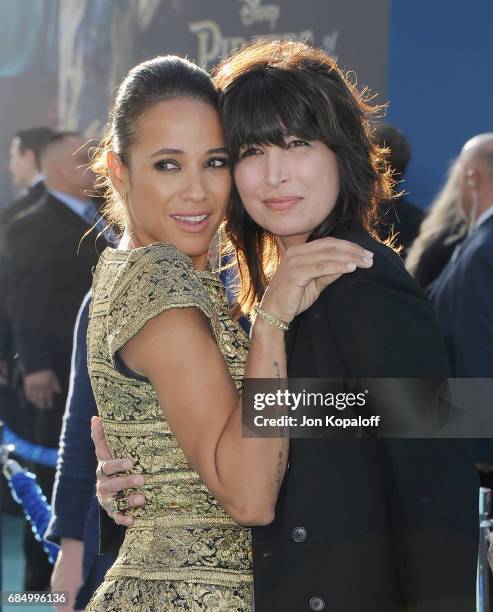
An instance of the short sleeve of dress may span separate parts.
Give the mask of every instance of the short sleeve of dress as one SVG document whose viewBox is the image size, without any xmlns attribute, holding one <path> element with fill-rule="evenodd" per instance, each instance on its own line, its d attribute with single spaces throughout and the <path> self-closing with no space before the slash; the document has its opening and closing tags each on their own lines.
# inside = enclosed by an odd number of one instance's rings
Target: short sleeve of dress
<svg viewBox="0 0 493 612">
<path fill-rule="evenodd" d="M 202 312 L 207 319 L 215 336 L 216 323 L 212 305 L 205 287 L 197 275 L 190 259 L 171 245 L 161 244 L 152 244 L 150 246 L 132 251 L 120 270 L 109 294 L 108 306 L 107 331 L 108 346 L 112 362 L 115 367 L 115 355 L 128 341 L 138 333 L 149 320 L 165 311 L 176 308 L 196 308 Z"/>
</svg>

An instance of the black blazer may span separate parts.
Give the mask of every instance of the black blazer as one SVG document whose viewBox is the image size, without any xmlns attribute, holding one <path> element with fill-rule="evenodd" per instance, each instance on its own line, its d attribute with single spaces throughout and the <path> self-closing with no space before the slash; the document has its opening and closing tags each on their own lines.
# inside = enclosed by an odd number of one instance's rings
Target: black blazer
<svg viewBox="0 0 493 612">
<path fill-rule="evenodd" d="M 0 216 L 0 220 L 4 227 L 10 225 L 14 218 L 25 211 L 32 206 L 40 202 L 46 195 L 46 188 L 44 182 L 41 180 L 32 186 L 24 196 L 18 199 L 4 210 Z"/>
<path fill-rule="evenodd" d="M 430 298 L 432 302 L 445 339 L 445 344 L 450 361 L 453 375 L 458 378 L 476 377 L 493 378 L 493 216 L 488 218 L 463 241 L 457 255 L 446 267 L 430 289 Z"/>
<path fill-rule="evenodd" d="M 7 306 L 8 302 L 8 276 L 6 256 L 6 237 L 8 229 L 16 216 L 22 213 L 32 206 L 39 202 L 46 195 L 46 190 L 43 181 L 39 181 L 31 188 L 25 196 L 19 199 L 0 213 L 0 285 L 1 289 L 0 294 L 0 360 L 10 360 L 12 351 L 11 326 L 8 314 Z"/>
<path fill-rule="evenodd" d="M 477 549 L 477 500 L 478 484 L 471 457 L 463 443 L 449 440 L 396 440 L 343 438 L 335 439 L 292 439 L 288 467 L 278 500 L 275 521 L 269 526 L 252 529 L 256 612 L 318 610 L 334 612 L 394 612 L 407 611 L 432 612 L 474 612 Z M 328 377 L 346 378 L 397 377 L 447 377 L 448 371 L 446 357 L 432 309 L 421 290 L 405 270 L 398 255 L 373 239 L 360 227 L 337 230 L 334 235 L 357 243 L 374 253 L 374 267 L 345 275 L 325 290 L 313 306 L 296 318 L 286 336 L 289 378 Z"/>
<path fill-rule="evenodd" d="M 10 293 L 9 298 L 9 311 L 13 320 L 16 346 L 24 372 L 29 373 L 44 369 L 54 369 L 64 388 L 68 385 L 74 326 L 79 307 L 92 282 L 92 271 L 105 244 L 101 238 L 96 244 L 94 232 L 82 239 L 89 226 L 77 214 L 49 193 L 41 203 L 16 217 L 7 233 L 7 250 Z"/>
<path fill-rule="evenodd" d="M 458 248 L 458 254 L 447 265 L 440 276 L 430 288 L 430 297 L 445 339 L 445 344 L 451 366 L 453 376 L 460 378 L 493 378 L 493 217 L 489 217 L 466 238 Z M 490 437 L 471 440 L 475 460 L 479 463 L 493 463 L 493 441 Z"/>
</svg>

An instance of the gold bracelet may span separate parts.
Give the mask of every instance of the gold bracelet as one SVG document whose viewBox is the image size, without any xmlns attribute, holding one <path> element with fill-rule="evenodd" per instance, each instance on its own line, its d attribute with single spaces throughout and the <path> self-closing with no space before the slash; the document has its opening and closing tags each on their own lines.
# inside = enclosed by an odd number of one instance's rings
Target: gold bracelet
<svg viewBox="0 0 493 612">
<path fill-rule="evenodd" d="M 265 311 L 257 304 L 254 307 L 255 313 L 268 323 L 273 326 L 286 332 L 289 328 L 288 324 L 278 319 L 271 314 Z"/>
</svg>

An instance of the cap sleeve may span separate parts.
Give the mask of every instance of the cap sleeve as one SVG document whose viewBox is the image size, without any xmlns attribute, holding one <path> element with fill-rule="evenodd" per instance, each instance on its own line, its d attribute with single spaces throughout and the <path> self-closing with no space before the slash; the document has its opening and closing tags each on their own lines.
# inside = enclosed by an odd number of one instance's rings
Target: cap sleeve
<svg viewBox="0 0 493 612">
<path fill-rule="evenodd" d="M 204 286 L 196 274 L 190 259 L 171 245 L 161 244 L 155 244 L 131 252 L 109 296 L 108 313 L 108 343 L 112 362 L 115 367 L 115 355 L 129 340 L 137 334 L 150 319 L 168 310 L 178 308 L 196 308 L 202 312 L 208 321 L 214 334 L 216 329 L 216 320 L 211 302 Z"/>
</svg>

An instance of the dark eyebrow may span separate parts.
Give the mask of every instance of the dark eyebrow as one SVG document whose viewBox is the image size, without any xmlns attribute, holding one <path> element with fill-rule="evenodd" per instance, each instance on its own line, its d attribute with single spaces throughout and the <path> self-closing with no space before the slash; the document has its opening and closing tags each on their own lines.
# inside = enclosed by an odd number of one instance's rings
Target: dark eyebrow
<svg viewBox="0 0 493 612">
<path fill-rule="evenodd" d="M 211 149 L 207 151 L 207 154 L 217 154 L 221 153 L 226 154 L 228 153 L 228 149 L 225 147 L 221 147 L 219 148 Z"/>
<path fill-rule="evenodd" d="M 150 156 L 155 157 L 163 155 L 177 155 L 184 154 L 184 151 L 177 149 L 168 148 L 164 148 L 157 151 Z M 228 152 L 226 147 L 220 147 L 219 148 L 209 149 L 206 153 L 207 155 L 216 154 L 220 153 L 225 154 Z"/>
<path fill-rule="evenodd" d="M 157 151 L 150 156 L 152 157 L 156 157 L 165 154 L 183 154 L 183 151 L 178 149 L 172 149 L 164 148 Z"/>
</svg>

